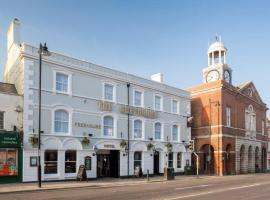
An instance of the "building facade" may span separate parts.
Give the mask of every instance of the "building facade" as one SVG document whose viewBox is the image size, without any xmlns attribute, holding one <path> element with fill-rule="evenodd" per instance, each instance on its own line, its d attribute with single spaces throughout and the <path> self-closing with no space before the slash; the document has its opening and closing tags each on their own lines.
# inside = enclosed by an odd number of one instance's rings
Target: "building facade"
<svg viewBox="0 0 270 200">
<path fill-rule="evenodd" d="M 21 141 L 22 135 L 22 115 L 23 111 L 22 106 L 22 97 L 18 94 L 14 84 L 4 83 L 0 82 L 0 143 L 0 183 L 18 182 L 22 182 L 22 145 Z"/>
<path fill-rule="evenodd" d="M 209 46 L 208 53 L 208 66 L 203 71 L 203 84 L 187 90 L 191 92 L 192 98 L 192 115 L 194 119 L 192 130 L 192 137 L 195 141 L 195 151 L 199 154 L 200 160 L 200 173 L 222 175 L 231 174 L 250 173 L 262 171 L 266 169 L 267 136 L 266 129 L 266 115 L 267 107 L 260 97 L 252 81 L 235 87 L 232 83 L 232 70 L 227 64 L 226 58 L 227 50 L 222 42 L 218 40 Z"/>
<path fill-rule="evenodd" d="M 42 72 L 42 128 L 41 147 L 42 179 L 47 180 L 75 179 L 80 165 L 85 165 L 88 178 L 113 177 L 121 177 L 132 176 L 141 167 L 143 174 L 158 174 L 163 173 L 163 167 L 174 167 L 176 173 L 183 173 L 185 166 L 190 164 L 190 153 L 185 149 L 190 140 L 190 130 L 187 126 L 187 119 L 190 115 L 190 94 L 183 90 L 169 86 L 163 83 L 161 73 L 153 76 L 153 81 L 107 68 L 60 54 L 52 52 L 50 57 L 43 57 Z M 24 116 L 23 120 L 24 142 L 23 181 L 37 181 L 37 168 L 35 164 L 35 159 L 38 155 L 36 146 L 38 125 L 38 94 L 39 72 L 38 49 L 20 41 L 20 20 L 14 19 L 9 28 L 7 36 L 8 40 L 7 59 L 4 74 L 4 78 L 6 82 L 15 84 L 19 94 L 23 95 L 24 101 Z"/>
</svg>

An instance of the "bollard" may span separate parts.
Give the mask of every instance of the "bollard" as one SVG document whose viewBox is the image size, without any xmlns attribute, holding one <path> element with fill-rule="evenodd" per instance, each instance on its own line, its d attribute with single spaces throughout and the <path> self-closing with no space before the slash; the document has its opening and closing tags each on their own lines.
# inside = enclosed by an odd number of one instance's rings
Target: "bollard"
<svg viewBox="0 0 270 200">
<path fill-rule="evenodd" d="M 147 169 L 147 182 L 149 182 L 149 169 Z"/>
</svg>

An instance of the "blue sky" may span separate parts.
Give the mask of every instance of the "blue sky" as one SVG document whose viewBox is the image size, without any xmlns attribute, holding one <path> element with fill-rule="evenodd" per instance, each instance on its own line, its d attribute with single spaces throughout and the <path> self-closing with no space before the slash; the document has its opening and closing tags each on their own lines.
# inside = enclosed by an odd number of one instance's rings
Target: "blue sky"
<svg viewBox="0 0 270 200">
<path fill-rule="evenodd" d="M 44 1 L 32 0 L 0 0 L 0 75 L 2 73 L 6 55 L 6 31 L 11 20 L 15 17 L 19 18 L 21 22 L 22 41 L 38 46 L 39 42 L 47 42 L 50 50 L 55 51 L 126 72 L 149 78 L 151 74 L 158 72 L 164 73 L 166 83 L 183 89 L 192 86 L 202 84 L 202 70 L 207 64 L 207 57 L 206 53 L 208 44 L 214 40 L 215 33 L 219 33 L 228 50 L 228 62 L 233 71 L 233 85 L 253 80 L 264 102 L 270 105 L 270 95 L 269 91 L 270 81 L 270 49 L 270 22 L 269 1 L 233 0 L 219 1 L 213 0 L 169 0 L 135 0 L 131 1 L 121 0 L 57 0 L 48 0 Z"/>
</svg>

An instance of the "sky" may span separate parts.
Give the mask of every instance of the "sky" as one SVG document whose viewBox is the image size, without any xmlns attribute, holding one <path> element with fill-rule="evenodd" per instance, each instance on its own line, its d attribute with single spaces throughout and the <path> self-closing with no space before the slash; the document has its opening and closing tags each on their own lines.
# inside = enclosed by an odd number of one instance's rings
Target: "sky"
<svg viewBox="0 0 270 200">
<path fill-rule="evenodd" d="M 214 41 L 215 33 L 219 34 L 228 50 L 227 61 L 233 72 L 233 84 L 237 85 L 252 80 L 264 102 L 270 105 L 270 93 L 269 89 L 270 83 L 270 1 L 266 0 L 203 0 L 135 0 L 131 1 L 123 0 L 39 0 L 0 0 L 0 81 L 2 80 L 3 68 L 6 58 L 6 31 L 11 20 L 16 17 L 21 21 L 21 40 L 32 45 L 38 46 L 40 42 L 46 42 L 50 50 L 122 71 L 148 78 L 154 73 L 163 72 L 165 83 L 183 89 L 202 83 L 202 69 L 207 67 L 207 49 L 210 43 Z"/>
</svg>

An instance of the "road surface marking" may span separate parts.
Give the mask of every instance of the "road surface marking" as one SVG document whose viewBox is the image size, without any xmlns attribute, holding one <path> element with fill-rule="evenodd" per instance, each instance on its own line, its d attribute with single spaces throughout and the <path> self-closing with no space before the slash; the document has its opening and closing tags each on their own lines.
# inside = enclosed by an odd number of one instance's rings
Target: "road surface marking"
<svg viewBox="0 0 270 200">
<path fill-rule="evenodd" d="M 269 184 L 270 182 L 265 182 L 261 183 L 257 183 L 249 185 L 247 185 L 236 187 L 231 188 L 223 189 L 212 191 L 205 192 L 193 194 L 184 196 L 168 198 L 162 199 L 165 200 L 176 200 L 188 198 L 193 197 L 201 196 L 211 194 L 222 192 L 224 192 L 234 190 L 242 189 L 246 188 L 255 187 L 263 185 Z"/>
<path fill-rule="evenodd" d="M 188 189 L 197 188 L 201 188 L 211 186 L 209 185 L 199 185 L 197 186 L 184 187 L 180 188 L 175 188 L 175 190 L 181 190 Z"/>
</svg>

